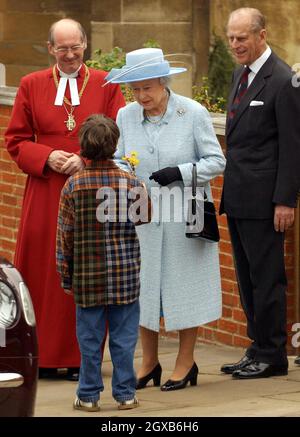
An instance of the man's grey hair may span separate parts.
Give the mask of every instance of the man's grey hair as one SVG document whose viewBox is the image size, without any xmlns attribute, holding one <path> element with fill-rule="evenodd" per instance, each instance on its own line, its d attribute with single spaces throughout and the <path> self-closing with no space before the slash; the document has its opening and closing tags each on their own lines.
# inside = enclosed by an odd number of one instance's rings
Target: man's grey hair
<svg viewBox="0 0 300 437">
<path fill-rule="evenodd" d="M 54 37 L 54 33 L 56 25 L 62 21 L 64 21 L 72 23 L 76 25 L 81 35 L 81 38 L 82 42 L 86 44 L 87 42 L 87 36 L 85 31 L 83 27 L 80 23 L 75 20 L 71 19 L 63 19 L 57 21 L 52 24 L 49 30 L 48 37 L 48 42 L 53 46 L 55 43 Z"/>
<path fill-rule="evenodd" d="M 239 14 L 242 15 L 249 15 L 251 19 L 251 31 L 255 33 L 260 31 L 261 30 L 266 28 L 266 20 L 264 15 L 257 9 L 255 8 L 246 7 L 242 8 L 239 8 L 230 13 L 229 20 L 234 16 Z"/>
</svg>

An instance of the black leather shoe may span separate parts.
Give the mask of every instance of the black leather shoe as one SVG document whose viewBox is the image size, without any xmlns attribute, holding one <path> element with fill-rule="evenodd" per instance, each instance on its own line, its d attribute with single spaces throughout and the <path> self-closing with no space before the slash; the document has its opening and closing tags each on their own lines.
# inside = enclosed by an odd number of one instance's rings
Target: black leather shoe
<svg viewBox="0 0 300 437">
<path fill-rule="evenodd" d="M 58 376 L 57 368 L 39 368 L 39 379 L 56 379 Z"/>
<path fill-rule="evenodd" d="M 79 379 L 79 373 L 80 369 L 79 367 L 76 367 L 72 368 L 68 368 L 67 371 L 66 376 L 66 380 L 77 382 Z"/>
<path fill-rule="evenodd" d="M 280 376 L 288 374 L 288 367 L 285 365 L 276 365 L 264 363 L 256 361 L 253 361 L 252 363 L 242 369 L 233 372 L 232 377 L 238 379 L 245 379 L 264 378 L 274 376 Z"/>
<path fill-rule="evenodd" d="M 300 355 L 297 357 L 296 358 L 294 362 L 296 365 L 300 365 Z"/>
<path fill-rule="evenodd" d="M 251 358 L 246 355 L 242 357 L 241 360 L 236 363 L 226 364 L 223 365 L 220 370 L 221 370 L 221 372 L 228 374 L 232 374 L 234 371 L 239 370 L 245 367 L 253 362 L 253 358 Z"/>
<path fill-rule="evenodd" d="M 166 383 L 161 386 L 161 390 L 164 391 L 170 391 L 177 390 L 185 388 L 188 382 L 190 382 L 190 385 L 193 386 L 197 385 L 198 368 L 195 362 L 192 367 L 187 374 L 183 379 L 177 381 L 173 380 L 170 379 L 166 381 Z"/>
<path fill-rule="evenodd" d="M 160 385 L 162 370 L 160 363 L 158 363 L 151 372 L 144 376 L 144 377 L 137 379 L 136 389 L 138 390 L 146 387 L 147 383 L 152 379 L 153 379 L 153 384 L 154 386 L 158 386 Z"/>
</svg>

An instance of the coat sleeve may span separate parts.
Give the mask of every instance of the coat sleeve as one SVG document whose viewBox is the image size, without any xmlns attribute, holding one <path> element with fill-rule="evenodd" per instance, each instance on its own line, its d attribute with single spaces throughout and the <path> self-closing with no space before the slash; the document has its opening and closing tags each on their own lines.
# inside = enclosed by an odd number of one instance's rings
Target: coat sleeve
<svg viewBox="0 0 300 437">
<path fill-rule="evenodd" d="M 129 218 L 135 226 L 138 226 L 149 223 L 151 222 L 152 214 L 152 205 L 150 197 L 148 195 L 147 189 L 145 183 L 136 179 L 134 187 L 129 187 L 129 192 L 128 197 L 130 201 Z"/>
<path fill-rule="evenodd" d="M 124 135 L 123 116 L 122 110 L 122 108 L 118 113 L 116 121 L 120 132 L 120 135 L 118 143 L 117 149 L 114 155 L 114 160 L 118 167 L 126 171 L 130 171 L 130 167 L 126 161 L 122 160 L 122 157 L 125 156 Z"/>
<path fill-rule="evenodd" d="M 198 185 L 202 185 L 208 182 L 215 177 L 223 173 L 226 161 L 220 145 L 215 133 L 214 130 L 211 118 L 208 111 L 202 105 L 197 105 L 197 110 L 195 110 L 194 117 L 193 130 L 194 144 L 197 162 L 197 181 Z M 192 182 L 192 163 L 185 163 L 178 166 L 181 172 L 183 181 L 185 186 L 190 186 Z"/>
<path fill-rule="evenodd" d="M 75 216 L 74 207 L 71 194 L 70 185 L 70 180 L 67 180 L 62 190 L 60 199 L 58 216 L 56 242 L 56 260 L 57 270 L 61 277 L 61 285 L 63 289 L 72 289 L 73 264 L 74 238 L 74 224 Z"/>
<path fill-rule="evenodd" d="M 293 207 L 297 207 L 297 197 L 300 187 L 300 96 L 300 87 L 296 85 L 290 78 L 280 90 L 277 95 L 276 108 L 276 114 L 278 130 L 278 165 L 276 182 L 273 197 L 273 203 Z"/>
<path fill-rule="evenodd" d="M 8 151 L 12 158 L 23 172 L 30 175 L 38 177 L 48 177 L 45 168 L 48 158 L 53 149 L 53 148 L 47 145 L 38 143 L 35 140 L 34 124 L 32 110 L 29 97 L 30 93 L 30 86 L 28 78 L 23 78 L 18 90 L 11 118 L 7 129 L 5 133 L 5 143 Z"/>
</svg>

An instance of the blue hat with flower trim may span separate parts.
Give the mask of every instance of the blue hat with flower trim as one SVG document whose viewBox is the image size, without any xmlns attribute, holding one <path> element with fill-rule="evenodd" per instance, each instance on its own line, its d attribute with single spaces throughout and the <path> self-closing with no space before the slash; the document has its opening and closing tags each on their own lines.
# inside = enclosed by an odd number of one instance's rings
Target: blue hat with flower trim
<svg viewBox="0 0 300 437">
<path fill-rule="evenodd" d="M 186 68 L 174 67 L 170 67 L 170 63 L 164 59 L 163 51 L 158 48 L 143 48 L 127 53 L 126 58 L 126 64 L 121 68 L 113 68 L 105 78 L 107 83 L 126 83 L 151 79 L 169 76 L 183 72 L 187 70 Z"/>
</svg>

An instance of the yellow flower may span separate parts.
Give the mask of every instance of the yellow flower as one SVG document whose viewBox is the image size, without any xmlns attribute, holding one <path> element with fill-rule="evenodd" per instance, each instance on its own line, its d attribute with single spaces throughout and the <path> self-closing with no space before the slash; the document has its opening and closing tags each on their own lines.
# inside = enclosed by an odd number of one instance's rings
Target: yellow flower
<svg viewBox="0 0 300 437">
<path fill-rule="evenodd" d="M 133 174 L 135 174 L 135 167 L 139 164 L 140 160 L 137 158 L 137 154 L 138 155 L 136 151 L 132 151 L 130 154 L 130 156 L 123 156 L 122 159 L 123 160 L 129 163 L 130 166 Z"/>
</svg>

